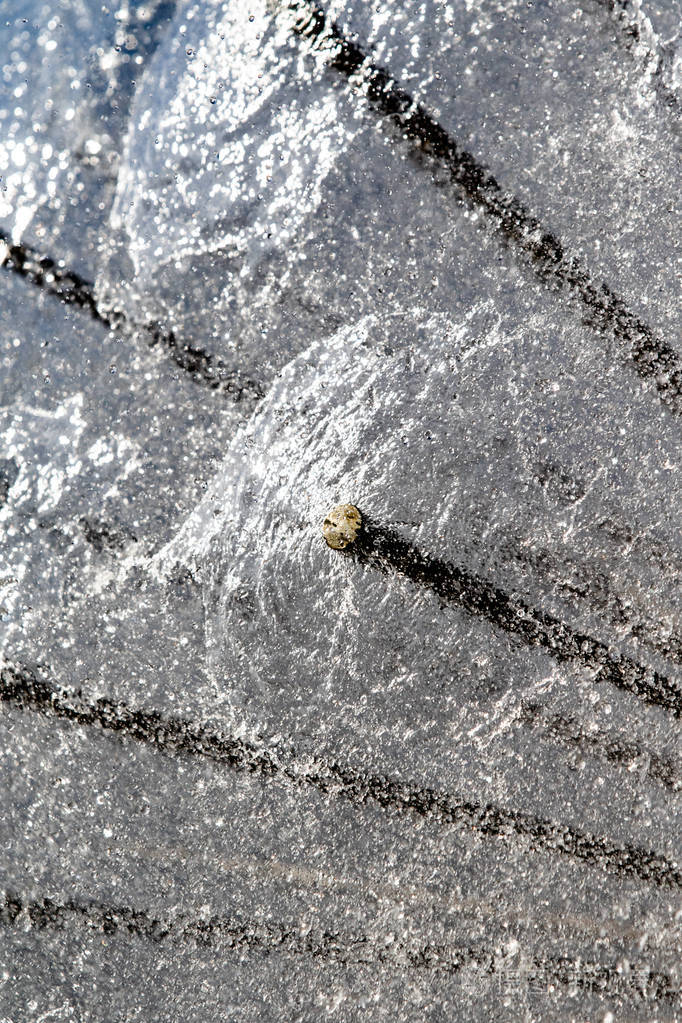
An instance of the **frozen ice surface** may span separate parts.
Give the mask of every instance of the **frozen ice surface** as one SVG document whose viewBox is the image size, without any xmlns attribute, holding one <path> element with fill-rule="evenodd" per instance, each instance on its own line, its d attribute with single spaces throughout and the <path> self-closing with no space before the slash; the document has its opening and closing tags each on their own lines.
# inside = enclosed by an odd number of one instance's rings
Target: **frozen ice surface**
<svg viewBox="0 0 682 1023">
<path fill-rule="evenodd" d="M 86 277 L 84 306 L 60 304 L 48 264 L 22 263 L 0 244 L 0 824 L 0 1020 L 162 1021 L 682 1020 L 682 741 L 681 353 L 679 332 L 680 8 L 677 0 L 548 2 L 328 3 L 326 23 L 305 0 L 99 4 L 81 0 L 1 11 L 0 230 L 9 243 L 39 251 Z M 324 515 L 344 501 L 359 506 L 365 526 L 346 552 L 330 551 L 320 533 Z M 260 402 L 213 386 L 214 359 L 264 385 Z M 421 135 L 389 115 L 404 89 L 433 119 Z"/>
<path fill-rule="evenodd" d="M 39 249 L 58 253 L 72 268 L 90 278 L 95 274 L 100 230 L 105 226 L 116 180 L 119 148 L 131 93 L 173 5 L 165 0 L 152 0 L 143 4 L 122 0 L 121 4 L 108 6 L 95 0 L 29 0 L 4 5 L 0 17 L 0 51 L 2 55 L 2 105 L 0 109 L 0 225 L 14 241 L 30 241 Z"/>
<path fill-rule="evenodd" d="M 161 355 L 147 352 L 144 339 L 121 337 L 47 296 L 36 296 L 31 286 L 16 278 L 3 279 L 4 303 L 0 312 L 1 336 L 0 425 L 5 484 L 0 494 L 1 619 L 0 643 L 3 647 L 15 637 L 30 631 L 30 620 L 47 614 L 50 620 L 73 601 L 85 600 L 119 575 L 124 561 L 149 555 L 173 534 L 178 517 L 191 509 L 220 463 L 223 447 L 242 416 L 236 407 L 203 406 L 195 401 L 196 384 L 178 374 Z"/>
<path fill-rule="evenodd" d="M 142 94 L 134 103 L 111 221 L 111 238 L 117 255 L 99 285 L 111 303 L 132 302 L 139 315 L 180 323 L 184 334 L 203 340 L 264 371 L 306 347 L 311 332 L 323 333 L 375 310 L 420 302 L 427 293 L 431 307 L 447 312 L 473 287 L 479 293 L 501 286 L 469 264 L 479 246 L 451 191 L 425 187 L 425 170 L 400 146 L 398 134 L 324 62 L 324 51 L 297 46 L 286 16 L 272 17 L 268 3 L 255 3 L 248 18 L 240 4 L 189 3 L 178 9 L 170 47 L 160 49 L 144 74 Z M 393 5 L 335 4 L 329 10 L 348 31 L 474 156 L 492 169 L 501 187 L 523 202 L 658 332 L 678 329 L 675 294 L 660 283 L 680 268 L 679 185 L 681 166 L 677 112 L 666 108 L 612 43 L 613 28 L 606 12 L 542 3 L 530 10 L 526 4 Z M 651 207 L 662 211 L 652 231 Z M 500 247 L 486 261 L 495 265 Z"/>
<path fill-rule="evenodd" d="M 261 734 L 288 737 L 300 751 L 339 756 L 378 772 L 404 773 L 405 767 L 432 786 L 464 790 L 477 777 L 477 792 L 537 811 L 569 814 L 573 773 L 553 749 L 545 756 L 532 735 L 521 741 L 523 778 L 512 782 L 508 767 L 491 771 L 491 763 L 507 764 L 510 725 L 528 702 L 565 708 L 565 689 L 596 717 L 618 717 L 621 700 L 607 685 L 594 686 L 595 670 L 581 671 L 553 659 L 552 650 L 533 643 L 530 650 L 484 610 L 477 616 L 443 605 L 442 594 L 332 552 L 321 541 L 321 520 L 338 502 L 353 501 L 367 520 L 386 526 L 437 560 L 458 564 L 590 636 L 607 640 L 614 650 L 674 671 L 680 655 L 669 657 L 671 624 L 680 620 L 680 511 L 668 498 L 680 488 L 680 430 L 676 423 L 664 444 L 647 395 L 631 395 L 585 336 L 580 349 L 573 334 L 551 336 L 543 323 L 481 341 L 464 325 L 453 325 L 422 311 L 366 320 L 309 350 L 282 373 L 258 415 L 238 434 L 222 471 L 197 511 L 160 559 L 173 565 L 177 551 L 204 589 L 208 664 L 227 720 Z M 575 791 L 577 816 L 616 835 L 625 823 L 618 800 L 605 808 L 598 797 L 601 766 L 594 764 L 594 798 L 586 800 L 589 766 Z M 605 563 L 613 565 L 606 585 L 624 601 L 620 620 L 605 628 L 601 594 L 576 600 L 569 583 L 575 573 L 593 590 Z M 657 707 L 637 711 L 645 732 L 665 741 L 677 732 Z M 618 532 L 620 515 L 638 539 Z M 638 833 L 636 819 L 628 818 L 626 833 Z M 657 828 L 649 818 L 639 841 Z M 661 839 L 670 824 L 663 810 Z M 560 779 L 552 796 L 554 770 Z M 666 552 L 663 567 L 655 551 Z"/>
</svg>

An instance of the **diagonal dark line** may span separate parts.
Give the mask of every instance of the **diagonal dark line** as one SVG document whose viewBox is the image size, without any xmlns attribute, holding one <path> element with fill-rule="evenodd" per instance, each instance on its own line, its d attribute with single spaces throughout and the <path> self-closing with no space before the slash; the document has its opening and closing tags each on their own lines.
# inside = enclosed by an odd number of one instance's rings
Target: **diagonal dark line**
<svg viewBox="0 0 682 1023">
<path fill-rule="evenodd" d="M 525 726 L 540 730 L 542 735 L 553 741 L 606 761 L 624 766 L 629 770 L 640 769 L 650 780 L 662 785 L 674 792 L 682 791 L 682 775 L 679 764 L 671 758 L 661 756 L 653 750 L 632 741 L 626 741 L 604 730 L 587 728 L 572 717 L 550 713 L 538 703 L 528 702 L 522 706 L 518 721 Z"/>
<path fill-rule="evenodd" d="M 121 934 L 159 944 L 166 942 L 229 953 L 310 957 L 319 963 L 432 972 L 444 976 L 456 976 L 466 967 L 501 981 L 522 979 L 529 985 L 552 983 L 611 996 L 633 996 L 648 1001 L 676 1001 L 682 992 L 667 973 L 646 968 L 626 973 L 616 965 L 563 956 L 532 956 L 528 965 L 518 966 L 498 949 L 441 942 L 421 942 L 417 939 L 334 930 L 305 928 L 298 922 L 281 923 L 225 914 L 193 917 L 186 914 L 153 914 L 143 910 L 91 900 L 23 899 L 14 892 L 0 893 L 0 927 L 62 932 L 80 927 L 87 932 L 110 936 Z"/>
<path fill-rule="evenodd" d="M 109 935 L 119 932 L 159 943 L 169 940 L 198 947 L 210 947 L 232 952 L 310 956 L 322 962 L 333 962 L 347 965 L 402 966 L 456 974 L 466 964 L 480 964 L 494 971 L 494 953 L 469 947 L 429 944 L 421 945 L 413 941 L 389 943 L 385 937 L 325 930 L 304 929 L 297 923 L 286 924 L 246 919 L 237 915 L 215 915 L 208 917 L 190 917 L 186 914 L 156 915 L 122 906 L 113 906 L 94 901 L 65 900 L 62 904 L 50 899 L 24 901 L 13 893 L 5 893 L 4 904 L 0 895 L 0 923 L 9 926 L 25 923 L 37 930 L 63 930 L 72 922 L 84 924 L 89 930 Z"/>
<path fill-rule="evenodd" d="M 0 670 L 0 702 L 83 725 L 98 726 L 121 737 L 143 742 L 164 752 L 206 758 L 240 772 L 266 779 L 277 777 L 300 788 L 311 788 L 331 797 L 343 799 L 358 807 L 377 806 L 392 813 L 416 816 L 442 826 L 454 826 L 485 838 L 498 838 L 510 843 L 520 838 L 527 851 L 556 855 L 626 878 L 636 879 L 659 888 L 682 890 L 682 870 L 665 856 L 635 845 L 620 843 L 533 815 L 467 799 L 441 791 L 371 773 L 321 757 L 301 761 L 293 753 L 258 745 L 240 738 L 211 731 L 207 726 L 105 698 L 89 702 L 80 692 L 56 687 L 26 667 L 9 665 Z"/>
<path fill-rule="evenodd" d="M 524 256 L 542 282 L 551 288 L 564 287 L 581 302 L 586 323 L 616 341 L 640 377 L 654 385 L 662 402 L 678 414 L 682 413 L 682 359 L 669 343 L 655 336 L 652 330 L 606 283 L 594 278 L 578 258 L 569 254 L 558 237 L 544 227 L 519 199 L 504 191 L 491 173 L 468 152 L 407 92 L 398 86 L 388 70 L 374 64 L 369 55 L 359 44 L 348 39 L 317 5 L 309 0 L 280 0 L 278 6 L 291 14 L 293 31 L 328 56 L 328 66 L 348 78 L 354 88 L 368 99 L 378 112 L 392 123 L 419 154 L 427 154 L 447 169 L 453 183 L 473 205 L 482 210 L 504 238 Z"/>
<path fill-rule="evenodd" d="M 606 682 L 678 717 L 682 716 L 682 691 L 672 680 L 624 655 L 612 654 L 605 643 L 573 630 L 555 616 L 535 609 L 464 568 L 426 554 L 395 530 L 380 525 L 363 516 L 363 528 L 354 544 L 341 553 L 361 564 L 388 574 L 395 573 L 432 592 L 446 605 L 454 605 L 512 635 L 531 647 L 539 647 L 561 663 L 573 662 L 593 672 L 595 683 Z"/>
<path fill-rule="evenodd" d="M 168 941 L 231 952 L 308 956 L 321 962 L 430 971 L 447 975 L 457 974 L 465 967 L 473 968 L 499 980 L 515 977 L 520 971 L 498 950 L 472 946 L 398 939 L 337 931 L 302 929 L 300 925 L 245 919 L 239 916 L 217 915 L 202 917 L 152 915 L 144 911 L 92 901 L 24 900 L 8 891 L 0 901 L 0 925 L 29 927 L 35 930 L 63 931 L 69 926 L 80 925 L 92 932 L 110 935 L 121 933 L 157 943 Z M 554 982 L 561 985 L 613 995 L 635 995 L 648 1001 L 675 1000 L 681 993 L 668 974 L 646 968 L 630 977 L 616 966 L 563 956 L 532 956 L 531 965 L 523 968 L 524 980 L 530 984 Z"/>
<path fill-rule="evenodd" d="M 147 336 L 149 348 L 158 346 L 166 351 L 173 362 L 197 383 L 210 389 L 227 394 L 234 401 L 262 399 L 265 393 L 263 385 L 228 367 L 218 358 L 179 339 L 174 333 L 158 322 L 138 324 L 119 311 L 102 311 L 97 303 L 93 284 L 49 257 L 23 244 L 14 244 L 6 233 L 0 230 L 0 265 L 22 277 L 37 287 L 55 296 L 64 303 L 73 305 L 88 312 L 94 320 L 113 330 L 118 330 L 126 326 L 134 330 L 140 330 Z"/>
<path fill-rule="evenodd" d="M 611 575 L 587 563 L 557 554 L 534 543 L 529 547 L 520 536 L 513 536 L 502 541 L 498 549 L 499 553 L 523 566 L 551 583 L 556 592 L 563 595 L 572 602 L 585 602 L 595 614 L 621 631 L 627 630 L 628 635 L 638 643 L 677 666 L 682 666 L 682 634 L 671 629 L 651 613 L 649 608 L 638 607 L 619 594 Z M 648 553 L 652 563 L 667 570 L 675 567 L 670 549 L 662 546 L 660 550 L 650 549 Z M 474 541 L 477 547 L 481 548 L 480 542 Z"/>
<path fill-rule="evenodd" d="M 109 327 L 116 325 L 114 317 L 104 314 L 98 309 L 94 296 L 93 286 L 77 273 L 69 270 L 46 255 L 42 255 L 27 246 L 13 243 L 5 232 L 0 229 L 0 246 L 2 250 L 0 262 L 4 267 L 27 280 L 36 286 L 51 293 L 67 304 L 72 304 L 84 309 L 96 320 Z"/>
</svg>

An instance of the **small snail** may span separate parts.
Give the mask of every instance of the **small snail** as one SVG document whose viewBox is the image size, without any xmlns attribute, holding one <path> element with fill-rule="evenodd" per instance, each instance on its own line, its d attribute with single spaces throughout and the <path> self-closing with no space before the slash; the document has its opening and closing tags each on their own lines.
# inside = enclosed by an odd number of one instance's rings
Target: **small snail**
<svg viewBox="0 0 682 1023">
<path fill-rule="evenodd" d="M 336 507 L 325 517 L 322 527 L 322 533 L 327 544 L 331 549 L 342 550 L 348 547 L 355 541 L 362 526 L 362 517 L 357 507 L 351 504 L 344 504 Z"/>
</svg>

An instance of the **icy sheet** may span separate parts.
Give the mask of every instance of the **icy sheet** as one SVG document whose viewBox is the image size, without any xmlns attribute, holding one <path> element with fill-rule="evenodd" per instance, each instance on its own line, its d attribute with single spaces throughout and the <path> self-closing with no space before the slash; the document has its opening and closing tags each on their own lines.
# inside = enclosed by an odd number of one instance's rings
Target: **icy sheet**
<svg viewBox="0 0 682 1023">
<path fill-rule="evenodd" d="M 145 337 L 120 337 L 49 297 L 36 302 L 35 292 L 23 280 L 3 279 L 4 304 L 0 312 L 0 563 L 0 646 L 6 651 L 12 644 L 33 635 L 36 621 L 52 622 L 72 603 L 89 599 L 120 575 L 125 564 L 151 554 L 174 533 L 179 516 L 191 509 L 220 463 L 223 447 L 244 415 L 237 406 L 214 403 L 202 408 L 196 401 L 197 386 L 171 367 L 161 354 L 148 352 Z"/>
<path fill-rule="evenodd" d="M 121 134 L 125 127 L 130 97 L 149 54 L 153 52 L 174 4 L 159 0 L 142 4 L 126 0 L 111 7 L 94 0 L 29 0 L 25 3 L 4 5 L 0 21 L 0 51 L 2 55 L 2 99 L 0 103 L 0 228 L 16 242 L 27 241 L 46 254 L 65 259 L 76 270 L 91 278 L 95 274 L 100 231 L 104 230 L 116 180 Z"/>
<path fill-rule="evenodd" d="M 147 69 L 133 109 L 111 220 L 112 257 L 98 284 L 104 300 L 132 308 L 140 318 L 161 318 L 265 377 L 306 346 L 313 334 L 326 333 L 369 312 L 423 302 L 452 316 L 475 294 L 491 293 L 499 308 L 523 304 L 527 282 L 517 260 L 500 251 L 498 240 L 480 236 L 479 212 L 458 210 L 459 190 L 433 186 L 434 171 L 399 144 L 399 132 L 364 98 L 361 79 L 354 90 L 329 65 L 324 47 L 311 47 L 290 32 L 295 19 L 284 4 L 187 4 L 179 7 L 169 40 Z M 459 145 L 492 171 L 503 190 L 525 204 L 599 280 L 604 278 L 657 333 L 677 328 L 676 292 L 667 285 L 679 261 L 680 141 L 672 131 L 679 118 L 643 82 L 636 62 L 623 63 L 607 12 L 547 4 L 523 5 L 389 5 L 370 14 L 366 5 L 332 4 L 328 15 L 433 116 Z M 490 245 L 486 271 L 477 268 L 481 250 Z M 651 209 L 661 211 L 652 229 Z"/>
<path fill-rule="evenodd" d="M 81 0 L 2 11 L 0 118 L 0 647 L 0 1020 L 174 1021 L 465 1020 L 675 1020 L 682 1014 L 682 853 L 681 358 L 679 323 L 679 4 L 677 0 L 385 3 L 213 0 L 105 5 Z M 346 552 L 325 546 L 322 518 L 343 501 L 358 505 L 364 525 Z"/>
<path fill-rule="evenodd" d="M 235 439 L 222 470 L 197 511 L 157 562 L 172 567 L 178 558 L 203 586 L 208 662 L 221 712 L 234 728 L 246 724 L 254 735 L 284 736 L 298 748 L 362 763 L 377 772 L 409 769 L 431 785 L 465 787 L 476 773 L 487 795 L 523 803 L 526 784 L 536 793 L 528 799 L 538 811 L 568 809 L 567 783 L 563 777 L 554 803 L 550 769 L 537 751 L 525 760 L 523 783 L 506 773 L 489 790 L 490 745 L 531 702 L 588 707 L 597 718 L 636 714 L 660 739 L 669 737 L 670 717 L 655 706 L 635 708 L 574 657 L 556 659 L 550 643 L 526 642 L 484 601 L 474 614 L 437 588 L 450 562 L 540 611 L 551 612 L 578 634 L 607 640 L 613 650 L 677 675 L 680 663 L 679 634 L 670 636 L 680 615 L 680 510 L 667 496 L 680 488 L 679 428 L 664 445 L 647 396 L 630 396 L 584 337 L 582 351 L 540 323 L 482 339 L 467 326 L 417 312 L 368 319 L 313 347 L 284 371 L 259 414 Z M 356 504 L 365 518 L 431 558 L 433 580 L 419 587 L 404 570 L 364 563 L 327 549 L 320 532 L 325 513 L 344 501 Z M 604 623 L 606 602 L 621 609 L 619 622 Z M 613 564 L 606 594 L 599 591 L 603 564 Z M 580 577 L 592 595 L 582 599 L 570 583 Z M 617 831 L 623 821 L 616 803 L 611 827 Z M 585 813 L 585 775 L 578 813 Z M 599 821 L 610 815 L 599 805 Z"/>
</svg>

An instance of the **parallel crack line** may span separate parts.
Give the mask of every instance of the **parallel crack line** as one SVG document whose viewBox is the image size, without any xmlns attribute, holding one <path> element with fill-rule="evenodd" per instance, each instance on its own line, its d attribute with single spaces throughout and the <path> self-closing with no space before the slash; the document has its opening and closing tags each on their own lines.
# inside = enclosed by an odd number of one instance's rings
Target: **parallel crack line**
<svg viewBox="0 0 682 1023">
<path fill-rule="evenodd" d="M 660 617 L 655 617 L 645 604 L 630 603 L 618 589 L 612 575 L 584 561 L 565 555 L 557 555 L 533 542 L 530 546 L 519 536 L 501 540 L 497 552 L 507 560 L 520 563 L 524 569 L 533 572 L 536 578 L 550 583 L 555 593 L 577 605 L 584 604 L 608 625 L 615 626 L 620 633 L 627 631 L 627 636 L 656 655 L 670 661 L 677 667 L 682 667 L 682 633 L 665 625 Z M 666 569 L 676 567 L 672 560 L 672 550 L 668 548 L 662 552 Z M 658 552 L 652 551 L 649 555 L 651 567 L 659 568 Z M 478 542 L 475 547 L 489 558 L 490 552 Z"/>
<path fill-rule="evenodd" d="M 97 725 L 120 736 L 133 739 L 165 752 L 204 758 L 224 765 L 240 773 L 247 773 L 264 779 L 278 777 L 300 788 L 311 788 L 329 797 L 344 799 L 356 807 L 377 806 L 389 812 L 417 816 L 442 826 L 454 826 L 484 838 L 498 838 L 508 842 L 520 839 L 528 851 L 566 857 L 570 861 L 658 887 L 682 891 L 682 870 L 677 862 L 657 853 L 632 844 L 617 844 L 608 839 L 529 814 L 463 798 L 441 791 L 375 774 L 319 756 L 302 762 L 292 753 L 255 744 L 240 738 L 211 731 L 204 725 L 106 698 L 89 701 L 77 691 L 56 687 L 25 666 L 7 665 L 0 672 L 0 703 L 85 725 Z"/>
<path fill-rule="evenodd" d="M 224 393 L 236 402 L 244 400 L 257 401 L 264 397 L 265 389 L 262 384 L 227 366 L 218 358 L 179 339 L 174 332 L 157 321 L 139 324 L 120 311 L 101 311 L 95 296 L 93 284 L 51 257 L 40 253 L 26 245 L 13 243 L 7 234 L 0 229 L 0 265 L 68 304 L 78 307 L 89 313 L 94 320 L 113 330 L 124 328 L 141 331 L 148 337 L 148 346 L 164 348 L 173 362 L 197 383 L 212 390 Z"/>
<path fill-rule="evenodd" d="M 594 279 L 578 258 L 570 255 L 556 235 L 545 229 L 540 221 L 513 195 L 504 192 L 492 174 L 454 140 L 426 109 L 396 84 L 388 71 L 374 64 L 360 45 L 348 39 L 311 0 L 291 0 L 276 5 L 294 15 L 293 30 L 313 47 L 329 52 L 329 66 L 346 76 L 421 154 L 427 154 L 447 168 L 453 181 L 471 203 L 484 211 L 500 232 L 524 254 L 544 284 L 567 287 L 583 304 L 586 323 L 616 340 L 642 379 L 653 383 L 662 402 L 676 413 L 682 413 L 682 360 L 676 350 L 653 331 L 606 283 Z M 123 312 L 101 312 L 97 305 L 92 284 L 54 260 L 24 245 L 13 244 L 6 233 L 0 231 L 0 263 L 67 302 L 88 310 L 94 318 L 114 329 L 125 323 L 148 334 L 151 346 L 164 346 L 176 364 L 204 386 L 226 392 L 236 400 L 262 398 L 266 392 L 262 384 L 226 367 L 219 359 L 178 339 L 173 332 L 157 322 L 140 325 L 128 320 Z"/>
<path fill-rule="evenodd" d="M 200 915 L 151 913 L 143 910 L 91 900 L 24 899 L 11 890 L 0 894 L 0 927 L 62 932 L 69 927 L 107 936 L 121 934 L 159 944 L 169 941 L 199 949 L 210 948 L 225 953 L 301 956 L 313 958 L 319 963 L 432 972 L 445 977 L 453 977 L 465 970 L 485 974 L 496 985 L 523 984 L 534 987 L 553 984 L 607 996 L 628 996 L 647 1001 L 677 1001 L 682 993 L 668 974 L 646 967 L 628 975 L 614 965 L 565 956 L 524 956 L 522 960 L 504 949 L 442 942 L 422 942 L 408 938 L 302 927 L 298 922 L 280 923 L 225 914 Z"/>
<path fill-rule="evenodd" d="M 592 672 L 594 683 L 606 682 L 637 697 L 644 702 L 673 714 L 678 719 L 682 714 L 682 691 L 674 681 L 626 656 L 612 653 L 606 644 L 588 635 L 577 632 L 553 615 L 535 609 L 486 580 L 461 567 L 426 554 L 395 530 L 382 526 L 363 514 L 363 527 L 355 543 L 340 554 L 387 575 L 394 573 L 435 594 L 445 606 L 456 606 L 517 638 L 530 647 L 539 647 L 561 663 L 576 663 Z"/>
<path fill-rule="evenodd" d="M 604 282 L 595 279 L 579 259 L 569 254 L 558 237 L 544 227 L 519 199 L 503 190 L 495 178 L 472 154 L 467 151 L 406 91 L 398 86 L 388 70 L 374 64 L 369 54 L 357 43 L 347 37 L 312 0 L 278 0 L 277 9 L 291 15 L 293 32 L 327 56 L 328 66 L 346 77 L 353 88 L 366 97 L 379 113 L 393 124 L 418 153 L 427 155 L 447 169 L 453 182 L 472 205 L 483 211 L 500 233 L 522 253 L 541 281 L 550 288 L 565 287 L 581 302 L 586 324 L 615 340 L 642 380 L 653 383 L 661 401 L 675 413 L 682 414 L 682 358 L 669 343 L 656 336 L 651 328 Z"/>
<path fill-rule="evenodd" d="M 614 764 L 622 765 L 628 770 L 643 774 L 650 780 L 676 793 L 682 791 L 682 774 L 679 763 L 633 741 L 628 741 L 601 729 L 589 728 L 574 718 L 552 713 L 538 703 L 528 702 L 523 704 L 517 719 L 520 725 L 539 731 L 540 735 L 553 742 Z"/>
</svg>

